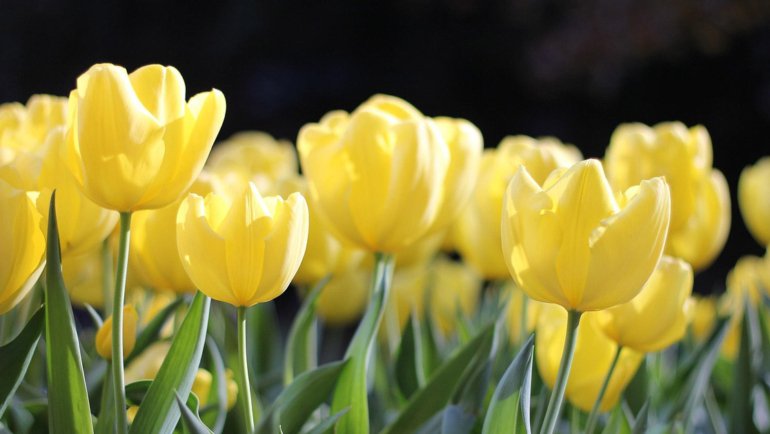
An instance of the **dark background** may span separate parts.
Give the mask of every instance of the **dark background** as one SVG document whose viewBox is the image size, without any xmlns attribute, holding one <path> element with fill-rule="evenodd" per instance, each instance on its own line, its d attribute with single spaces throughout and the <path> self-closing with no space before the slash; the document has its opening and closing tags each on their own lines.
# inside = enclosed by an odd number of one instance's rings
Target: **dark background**
<svg viewBox="0 0 770 434">
<path fill-rule="evenodd" d="M 733 197 L 733 224 L 727 246 L 715 264 L 696 278 L 697 291 L 722 290 L 726 273 L 741 255 L 765 253 L 746 231 L 739 213 L 735 193 L 740 170 L 770 151 L 770 5 L 761 0 L 650 0 L 516 1 L 424 0 L 377 2 L 331 0 L 310 2 L 224 0 L 205 3 L 142 1 L 116 3 L 94 0 L 76 2 L 0 0 L 0 102 L 25 100 L 33 93 L 67 94 L 75 85 L 76 77 L 95 62 L 119 63 L 130 70 L 148 63 L 174 64 L 184 76 L 189 95 L 217 86 L 227 97 L 228 111 L 220 139 L 240 130 L 257 129 L 294 141 L 299 128 L 335 108 L 350 110 L 372 94 L 384 92 L 405 98 L 426 114 L 468 118 L 482 130 L 487 146 L 494 146 L 507 134 L 554 135 L 581 148 L 586 157 L 602 157 L 612 131 L 621 122 L 639 121 L 649 124 L 671 120 L 706 125 L 713 139 L 715 166 L 726 174 Z"/>
</svg>

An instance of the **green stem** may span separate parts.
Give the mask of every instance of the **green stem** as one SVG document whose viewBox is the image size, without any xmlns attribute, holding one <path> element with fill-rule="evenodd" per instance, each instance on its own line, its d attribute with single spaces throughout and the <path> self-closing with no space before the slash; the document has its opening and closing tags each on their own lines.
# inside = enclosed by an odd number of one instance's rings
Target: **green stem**
<svg viewBox="0 0 770 434">
<path fill-rule="evenodd" d="M 118 259 L 115 288 L 113 300 L 112 333 L 112 373 L 114 389 L 114 398 L 117 430 L 118 434 L 126 434 L 128 429 L 126 410 L 125 385 L 123 359 L 123 308 L 125 296 L 126 277 L 128 262 L 130 234 L 131 212 L 120 212 L 120 229 Z"/>
<path fill-rule="evenodd" d="M 619 360 L 623 347 L 619 345 L 616 351 L 613 359 L 599 391 L 599 393 L 594 403 L 588 419 L 587 426 L 585 433 L 590 434 L 594 432 L 598 419 L 599 409 L 604 396 L 612 376 Z"/>
<path fill-rule="evenodd" d="M 109 312 L 113 310 L 113 294 L 112 277 L 114 273 L 113 266 L 113 260 L 110 242 L 110 238 L 108 237 L 103 241 L 101 250 L 102 272 L 103 306 L 105 312 Z"/>
<path fill-rule="evenodd" d="M 238 354 L 239 362 L 238 366 L 244 390 L 240 391 L 239 402 L 241 403 L 245 426 L 248 433 L 254 432 L 255 427 L 253 407 L 248 370 L 246 340 L 246 307 L 242 306 L 237 306 Z"/>
<path fill-rule="evenodd" d="M 568 310 L 568 317 L 565 341 L 560 365 L 557 376 L 540 433 L 543 434 L 552 434 L 554 430 L 558 420 L 568 379 L 574 353 L 576 340 L 577 330 L 582 312 L 572 310 Z"/>
</svg>

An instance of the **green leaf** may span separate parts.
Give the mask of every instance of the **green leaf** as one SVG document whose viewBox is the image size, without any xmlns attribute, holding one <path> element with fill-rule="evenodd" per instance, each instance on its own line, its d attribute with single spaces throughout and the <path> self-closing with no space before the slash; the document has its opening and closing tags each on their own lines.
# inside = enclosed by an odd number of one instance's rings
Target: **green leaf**
<svg viewBox="0 0 770 434">
<path fill-rule="evenodd" d="M 641 409 L 637 415 L 634 423 L 633 428 L 632 434 L 642 434 L 646 433 L 648 428 L 649 422 L 649 400 L 646 400 Z"/>
<path fill-rule="evenodd" d="M 216 344 L 211 336 L 206 337 L 206 348 L 208 352 L 208 357 L 213 379 L 210 393 L 207 402 L 206 409 L 202 410 L 202 419 L 205 424 L 212 427 L 212 431 L 218 433 L 222 432 L 227 415 L 227 381 L 223 359 Z"/>
<path fill-rule="evenodd" d="M 476 418 L 473 414 L 468 413 L 462 406 L 456 405 L 447 406 L 442 413 L 441 434 L 466 434 L 470 433 L 475 424 Z"/>
<path fill-rule="evenodd" d="M 419 336 L 417 329 L 417 319 L 413 313 L 409 318 L 405 327 L 396 353 L 396 357 L 394 365 L 396 385 L 404 398 L 408 399 L 420 386 L 420 382 L 424 383 L 424 379 L 421 381 L 419 377 L 422 373 L 420 367 L 420 362 L 418 358 L 417 349 L 416 335 Z"/>
<path fill-rule="evenodd" d="M 46 258 L 45 316 L 48 392 L 49 430 L 53 433 L 77 434 L 93 432 L 89 400 L 83 370 L 79 344 L 69 297 L 62 278 L 60 248 L 55 207 L 55 191 L 50 201 Z"/>
<path fill-rule="evenodd" d="M 350 411 L 341 418 L 336 426 L 336 433 L 341 434 L 369 434 L 369 426 L 367 376 L 369 357 L 389 296 L 394 264 L 393 255 L 377 254 L 373 276 L 373 288 L 371 300 L 346 353 L 346 357 L 349 361 L 342 373 L 335 389 L 332 404 L 332 412 L 337 412 L 350 406 Z"/>
<path fill-rule="evenodd" d="M 211 430 L 201 421 L 199 416 L 192 411 L 182 400 L 180 396 L 175 391 L 175 396 L 178 407 L 181 413 L 181 419 L 186 431 L 192 434 L 213 434 Z"/>
<path fill-rule="evenodd" d="M 531 433 L 530 416 L 530 404 L 532 369 L 534 346 L 534 341 L 532 335 L 522 347 L 503 375 L 494 392 L 485 417 L 482 433 L 486 434 Z"/>
<path fill-rule="evenodd" d="M 33 356 L 43 329 L 45 314 L 44 309 L 39 309 L 32 317 L 18 336 L 13 340 L 0 348 L 0 393 L 0 418 L 1 418 L 24 377 Z"/>
<path fill-rule="evenodd" d="M 740 326 L 740 338 L 737 358 L 734 364 L 733 384 L 729 401 L 729 432 L 738 433 L 744 433 L 755 432 L 752 421 L 753 413 L 751 402 L 751 395 L 756 379 L 756 363 L 752 363 L 752 359 L 761 355 L 761 336 L 758 330 L 759 324 L 754 308 L 746 298 L 744 302 L 744 314 Z"/>
<path fill-rule="evenodd" d="M 182 323 L 173 340 L 168 353 L 155 379 L 150 386 L 131 426 L 130 433 L 146 434 L 163 433 L 171 433 L 176 425 L 180 415 L 179 409 L 175 402 L 175 390 L 185 396 L 189 394 L 196 373 L 199 366 L 205 340 L 211 299 L 198 291 Z"/>
<path fill-rule="evenodd" d="M 247 309 L 246 314 L 248 343 L 247 341 L 248 360 L 253 367 L 254 377 L 258 382 L 273 373 L 279 373 L 282 368 L 282 341 L 280 332 L 281 328 L 279 324 L 274 301 L 263 303 L 259 303 Z"/>
<path fill-rule="evenodd" d="M 328 276 L 318 283 L 307 296 L 296 316 L 291 326 L 288 337 L 284 362 L 284 385 L 290 384 L 296 375 L 314 368 L 317 363 L 316 357 L 317 349 L 317 329 L 315 316 L 316 302 L 322 290 L 328 282 Z"/>
<path fill-rule="evenodd" d="M 125 366 L 127 366 L 149 346 L 158 340 L 161 331 L 168 319 L 182 302 L 184 297 L 178 297 L 164 308 L 156 315 L 152 319 L 146 327 L 141 331 L 136 340 L 134 348 L 130 354 L 126 358 Z"/>
<path fill-rule="evenodd" d="M 602 434 L 631 434 L 631 426 L 622 408 L 619 404 L 612 412 L 606 426 L 602 432 Z"/>
<path fill-rule="evenodd" d="M 320 423 L 307 432 L 307 434 L 321 434 L 326 432 L 333 427 L 336 422 L 346 413 L 347 413 L 348 409 L 347 408 L 338 412 L 324 420 Z"/>
<path fill-rule="evenodd" d="M 100 402 L 100 412 L 94 428 L 96 434 L 110 434 L 116 431 L 115 422 L 115 411 L 112 375 L 105 375 L 103 384 L 102 385 L 102 394 Z M 111 372 L 111 365 L 107 364 L 107 372 Z"/>
<path fill-rule="evenodd" d="M 412 432 L 429 419 L 446 405 L 457 390 L 463 386 L 463 379 L 467 378 L 470 373 L 475 372 L 479 364 L 487 361 L 489 351 L 481 351 L 482 348 L 491 344 L 494 324 L 489 324 L 477 335 L 466 344 L 458 349 L 443 365 L 439 367 L 423 388 L 419 389 L 410 399 L 394 421 L 380 433 L 384 434 Z"/>
<path fill-rule="evenodd" d="M 305 422 L 316 408 L 328 399 L 348 361 L 338 361 L 323 365 L 313 370 L 302 373 L 282 392 L 275 401 L 265 412 L 255 433 L 270 434 L 279 432 L 279 426 L 284 434 L 291 434 L 299 432 Z"/>
</svg>

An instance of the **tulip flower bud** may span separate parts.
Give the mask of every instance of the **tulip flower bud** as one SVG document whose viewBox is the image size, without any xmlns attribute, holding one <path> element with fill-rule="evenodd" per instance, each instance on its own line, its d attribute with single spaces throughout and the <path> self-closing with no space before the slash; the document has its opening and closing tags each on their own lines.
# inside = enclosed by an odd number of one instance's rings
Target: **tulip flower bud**
<svg viewBox="0 0 770 434">
<path fill-rule="evenodd" d="M 615 190 L 624 190 L 644 180 L 663 175 L 671 191 L 671 217 L 669 233 L 665 253 L 671 256 L 680 257 L 690 263 L 696 271 L 709 265 L 722 249 L 725 244 L 730 225 L 730 204 L 729 191 L 723 175 L 717 170 L 712 168 L 712 146 L 709 134 L 703 126 L 688 128 L 679 122 L 667 122 L 650 127 L 637 123 L 620 125 L 613 134 L 605 158 L 608 179 Z"/>
<path fill-rule="evenodd" d="M 124 358 L 130 354 L 134 347 L 136 340 L 136 336 L 138 319 L 138 315 L 135 308 L 131 305 L 125 305 L 123 308 L 123 350 Z M 95 339 L 95 346 L 98 354 L 103 358 L 110 361 L 112 357 L 112 316 L 109 316 L 104 322 L 97 332 Z"/>
<path fill-rule="evenodd" d="M 596 313 L 596 319 L 601 329 L 608 337 L 619 345 L 641 352 L 657 352 L 681 339 L 685 334 L 687 323 L 685 304 L 692 291 L 693 281 L 693 273 L 690 265 L 680 259 L 663 256 L 655 270 L 638 295 L 630 301 Z"/>
<path fill-rule="evenodd" d="M 205 199 L 192 193 L 182 202 L 177 217 L 177 245 L 183 265 L 194 285 L 211 298 L 237 306 L 248 306 L 272 300 L 284 292 L 300 265 L 306 248 L 308 233 L 308 209 L 304 197 L 297 193 L 292 194 L 285 200 L 279 196 L 262 197 L 253 183 L 249 182 L 240 194 L 231 199 L 215 193 L 207 195 Z"/>
<path fill-rule="evenodd" d="M 502 212 L 502 243 L 507 265 L 517 284 L 534 300 L 558 304 L 570 310 L 584 311 L 601 310 L 631 300 L 640 290 L 654 270 L 663 251 L 670 214 L 670 199 L 667 185 L 662 178 L 649 179 L 616 200 L 604 175 L 601 164 L 595 160 L 585 160 L 567 170 L 555 171 L 541 187 L 524 168 L 520 168 L 508 186 Z"/>
<path fill-rule="evenodd" d="M 463 259 L 485 278 L 490 279 L 508 278 L 509 274 L 503 255 L 499 229 L 501 224 L 501 212 L 505 188 L 520 166 L 524 166 L 537 183 L 541 185 L 554 169 L 568 167 L 578 162 L 582 157 L 579 151 L 574 146 L 562 144 L 559 140 L 552 138 L 535 139 L 525 136 L 509 136 L 504 138 L 496 149 L 487 149 L 482 156 L 478 182 L 470 201 L 452 228 L 452 239 Z"/>
<path fill-rule="evenodd" d="M 129 75 L 124 68 L 109 64 L 97 64 L 77 79 L 77 88 L 71 92 L 69 101 L 70 111 L 65 161 L 85 194 L 102 207 L 123 212 L 161 208 L 179 199 L 190 186 L 202 168 L 224 119 L 225 98 L 218 90 L 198 94 L 185 102 L 185 85 L 181 75 L 175 68 L 150 65 L 138 69 Z"/>
<path fill-rule="evenodd" d="M 608 338 L 598 329 L 593 312 L 584 315 L 579 324 L 577 332 L 577 341 L 565 395 L 572 405 L 586 411 L 590 411 L 599 394 L 602 383 L 609 371 L 613 359 L 618 348 L 617 344 Z M 559 306 L 543 304 L 540 311 L 535 339 L 535 357 L 538 370 L 545 384 L 552 388 L 555 382 L 561 359 L 567 327 L 567 312 Z M 642 354 L 636 352 L 628 348 L 623 348 L 599 408 L 604 413 L 616 405 L 623 391 L 635 374 L 643 358 Z"/>
<path fill-rule="evenodd" d="M 31 195 L 16 189 L 0 179 L 0 244 L 2 251 L 0 258 L 0 314 L 6 313 L 25 297 L 38 279 L 45 265 L 44 255 L 45 247 L 45 239 L 40 227 L 41 216 L 35 207 Z"/>
<path fill-rule="evenodd" d="M 738 186 L 738 198 L 740 210 L 747 227 L 756 240 L 763 245 L 770 245 L 770 157 L 762 157 L 755 165 L 747 167 L 741 173 Z"/>
<path fill-rule="evenodd" d="M 436 121 L 425 117 L 411 105 L 397 98 L 379 95 L 364 103 L 351 114 L 339 111 L 328 113 L 319 123 L 305 125 L 300 131 L 297 142 L 302 168 L 308 180 L 311 197 L 325 223 L 342 241 L 373 252 L 397 253 L 429 233 L 444 228 L 465 201 L 455 194 L 465 194 L 467 188 L 459 188 L 464 183 L 473 181 L 464 177 L 475 172 L 464 161 L 472 162 L 481 151 L 481 141 L 471 138 L 471 127 L 454 125 L 456 135 L 448 138 L 455 141 L 449 145 Z"/>
</svg>

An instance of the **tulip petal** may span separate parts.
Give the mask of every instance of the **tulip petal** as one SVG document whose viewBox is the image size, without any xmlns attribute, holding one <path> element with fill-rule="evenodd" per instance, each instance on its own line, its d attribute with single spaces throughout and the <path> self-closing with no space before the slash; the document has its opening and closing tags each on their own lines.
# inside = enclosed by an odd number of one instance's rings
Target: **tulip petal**
<svg viewBox="0 0 770 434">
<path fill-rule="evenodd" d="M 156 64 L 144 66 L 132 72 L 129 76 L 132 85 L 137 97 L 148 111 L 153 114 L 160 124 L 166 124 L 185 115 L 185 83 L 179 71 L 173 67 L 165 67 Z"/>
</svg>

